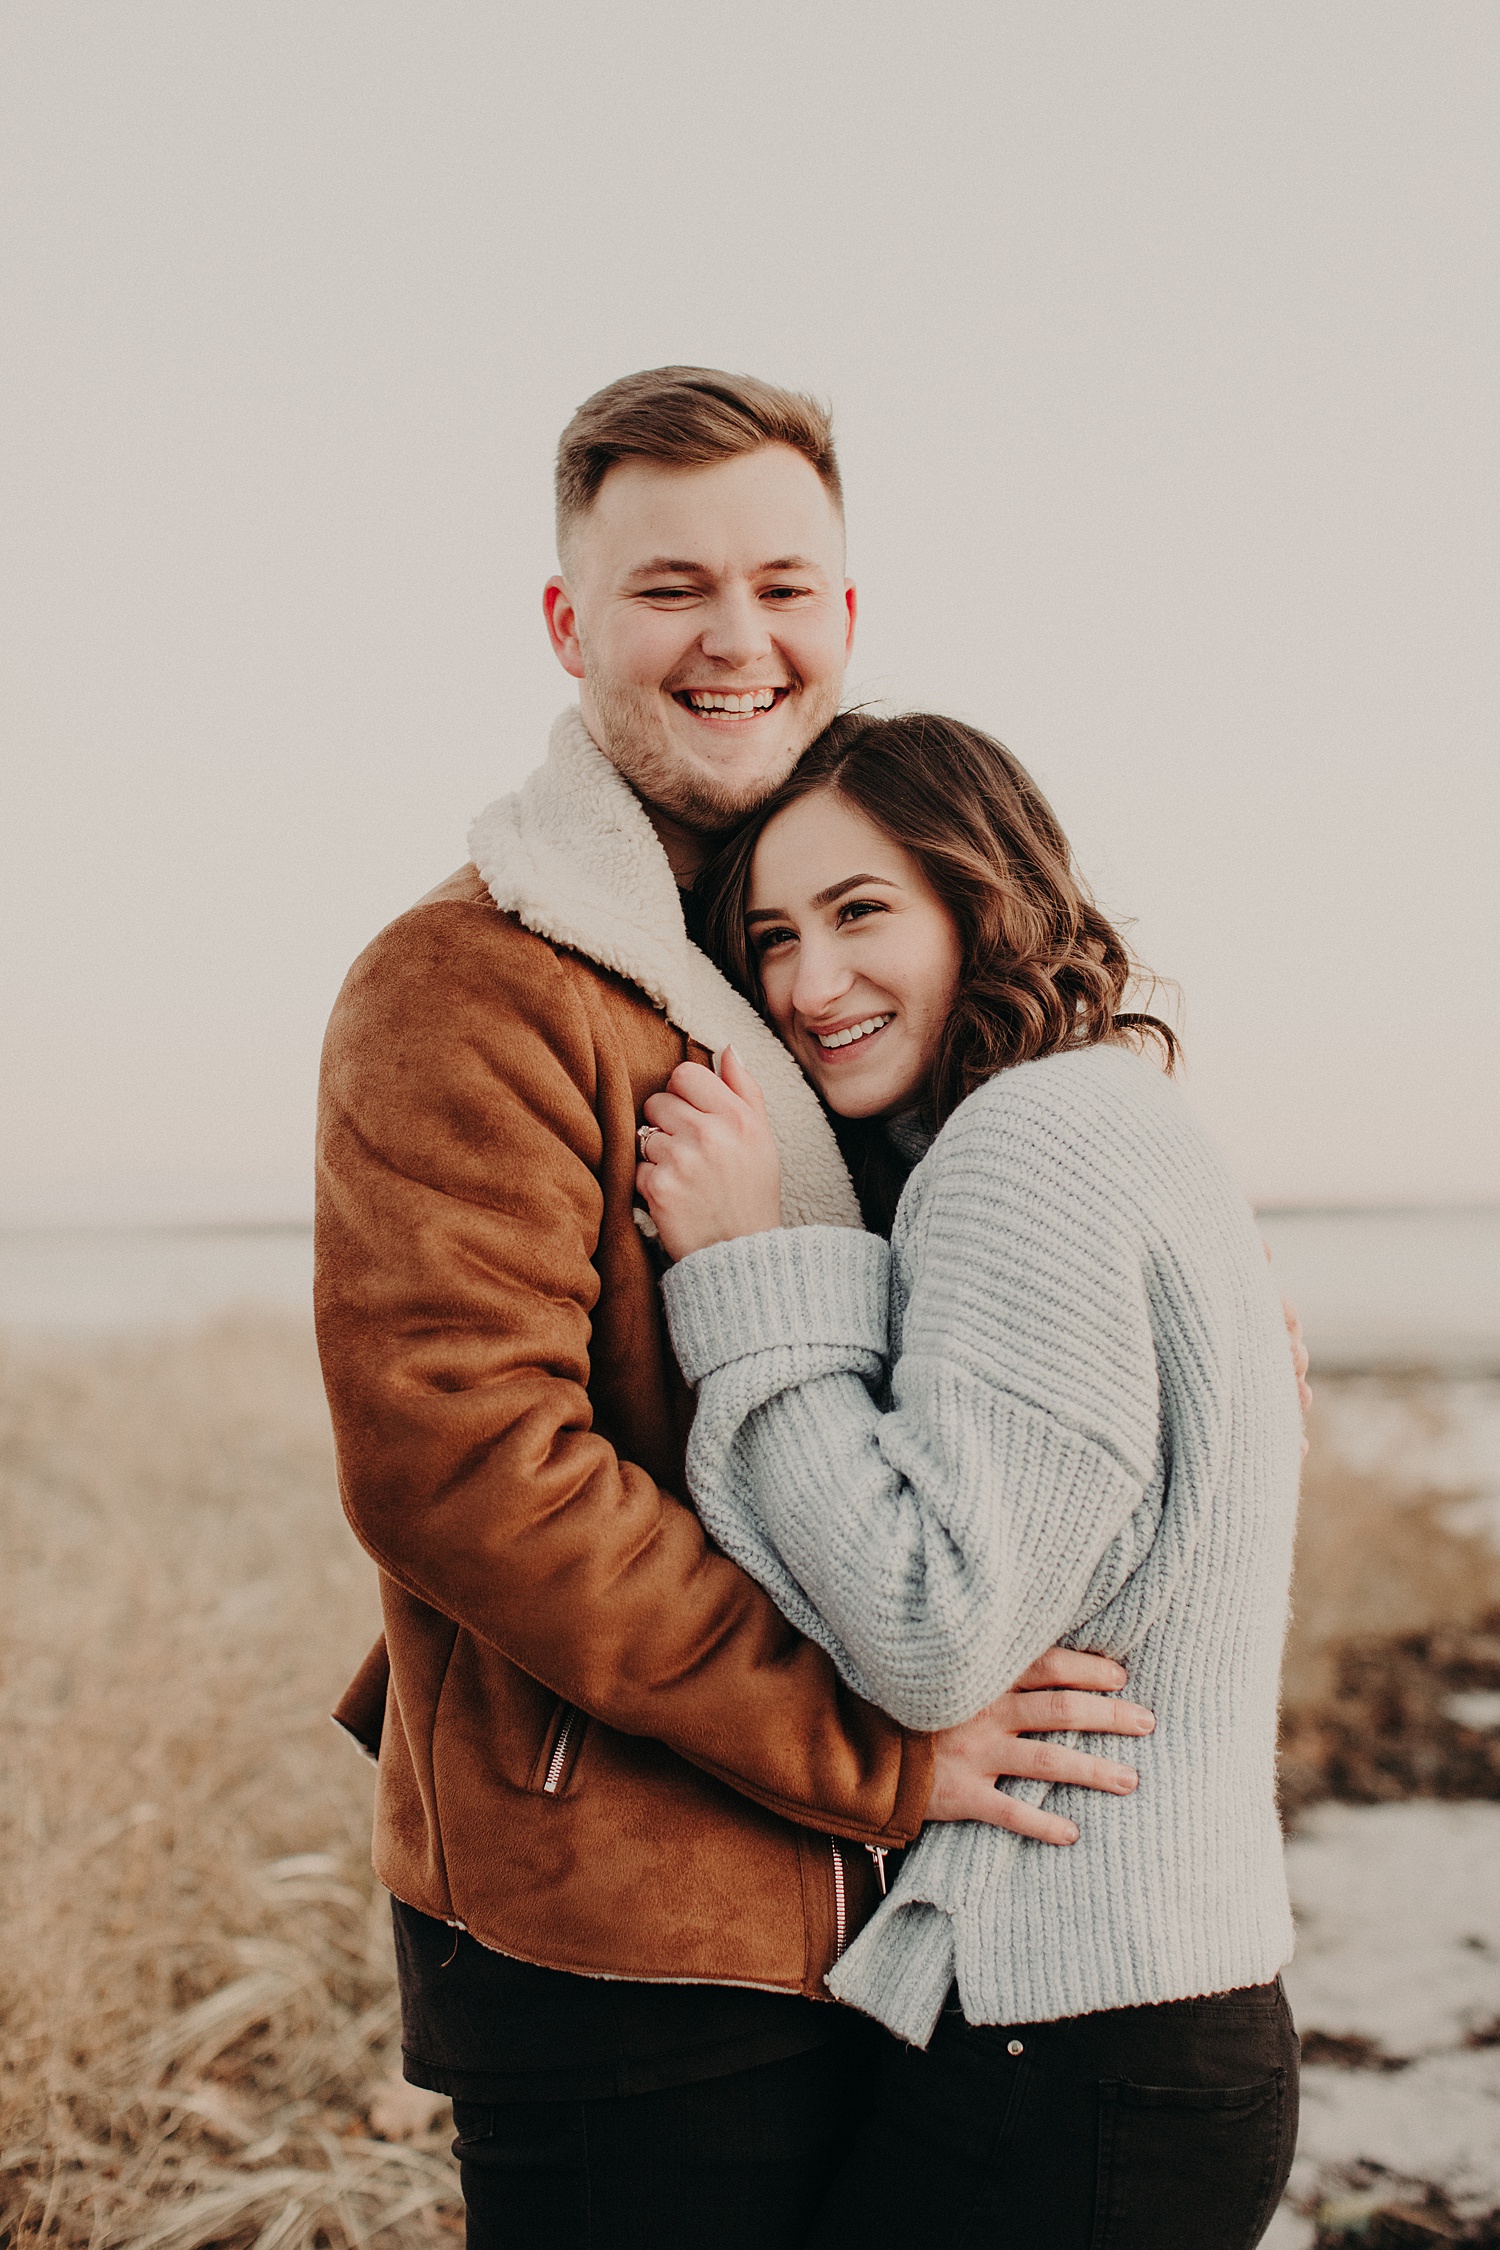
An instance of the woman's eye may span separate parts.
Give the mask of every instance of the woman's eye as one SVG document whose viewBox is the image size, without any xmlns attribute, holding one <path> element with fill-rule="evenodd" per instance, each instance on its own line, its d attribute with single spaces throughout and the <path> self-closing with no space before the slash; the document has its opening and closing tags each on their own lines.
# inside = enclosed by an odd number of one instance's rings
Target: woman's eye
<svg viewBox="0 0 1500 2250">
<path fill-rule="evenodd" d="M 884 902 L 871 899 L 855 899 L 846 902 L 841 908 L 839 918 L 840 923 L 864 918 L 887 911 Z"/>
<path fill-rule="evenodd" d="M 770 950 L 794 938 L 796 933 L 788 927 L 773 927 L 757 932 L 752 941 L 754 950 L 758 958 L 764 958 Z"/>
</svg>

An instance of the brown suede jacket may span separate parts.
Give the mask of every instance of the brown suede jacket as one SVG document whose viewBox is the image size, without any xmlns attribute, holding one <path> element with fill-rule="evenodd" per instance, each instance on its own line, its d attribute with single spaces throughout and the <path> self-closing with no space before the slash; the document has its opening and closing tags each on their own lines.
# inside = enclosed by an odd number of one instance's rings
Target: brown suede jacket
<svg viewBox="0 0 1500 2250">
<path fill-rule="evenodd" d="M 756 1985 L 822 1996 L 825 1972 L 879 1897 L 872 1852 L 913 1838 L 931 1789 L 932 1747 L 847 1691 L 824 1653 L 795 1634 L 759 1587 L 714 1548 L 684 1496 L 683 1452 L 693 1404 L 668 1345 L 657 1289 L 658 1256 L 633 1215 L 640 1105 L 697 1046 L 647 989 L 498 909 L 507 875 L 469 867 L 382 933 L 354 966 L 338 1000 L 325 1047 L 318 1148 L 317 1321 L 346 1513 L 380 1570 L 385 1634 L 345 1696 L 338 1718 L 379 1757 L 374 1865 L 395 1895 L 513 1957 L 588 1974 Z M 539 778 L 541 818 L 567 848 L 575 792 L 602 791 L 635 856 L 657 846 L 639 806 L 574 721 Z M 596 872 L 618 883 L 621 855 L 604 838 Z M 649 872 L 654 907 L 665 911 L 665 859 Z M 696 953 L 691 976 L 716 978 Z"/>
</svg>

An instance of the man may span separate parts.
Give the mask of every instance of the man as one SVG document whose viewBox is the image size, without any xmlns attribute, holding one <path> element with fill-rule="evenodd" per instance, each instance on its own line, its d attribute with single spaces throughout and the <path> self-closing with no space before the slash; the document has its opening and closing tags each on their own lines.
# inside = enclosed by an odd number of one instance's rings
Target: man
<svg viewBox="0 0 1500 2250">
<path fill-rule="evenodd" d="M 559 558 L 544 601 L 554 649 L 580 691 L 538 772 L 474 824 L 471 863 L 378 937 L 351 972 L 329 1028 L 320 1113 L 317 1312 L 346 1509 L 380 1571 L 386 1631 L 339 1713 L 379 1759 L 374 1864 L 394 1897 L 407 2075 L 454 2098 L 471 2243 L 777 2245 L 802 2239 L 861 2092 L 865 2029 L 826 2001 L 823 1977 L 885 1888 L 886 1862 L 928 1819 L 983 1819 L 1065 1845 L 1071 1824 L 995 1786 L 1002 1773 L 1131 1789 L 1128 1767 L 1022 1737 L 1026 1728 L 1144 1733 L 1150 1716 L 1110 1696 L 1124 1674 L 1100 1660 L 1053 1652 L 987 1714 L 937 1740 L 911 1734 L 846 1691 L 831 1665 L 707 1539 L 686 1500 L 682 1457 L 693 1405 L 667 1347 L 656 1288 L 659 1260 L 633 1193 L 640 1106 L 686 1056 L 706 1059 L 732 1039 L 764 1087 L 782 1153 L 786 1221 L 859 1225 L 857 1204 L 823 1113 L 786 1052 L 692 942 L 689 884 L 710 847 L 777 785 L 837 709 L 856 616 L 829 423 L 811 402 L 748 379 L 670 368 L 613 383 L 578 411 L 558 454 Z"/>
</svg>

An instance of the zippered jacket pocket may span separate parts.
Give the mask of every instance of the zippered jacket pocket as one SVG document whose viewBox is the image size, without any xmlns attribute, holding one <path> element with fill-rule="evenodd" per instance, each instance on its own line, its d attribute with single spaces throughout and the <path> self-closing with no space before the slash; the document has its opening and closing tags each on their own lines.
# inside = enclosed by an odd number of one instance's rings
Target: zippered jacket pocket
<svg viewBox="0 0 1500 2250">
<path fill-rule="evenodd" d="M 582 1739 L 588 1724 L 587 1715 L 575 1706 L 559 1699 L 545 1734 L 532 1770 L 529 1785 L 534 1792 L 548 1796 L 560 1796 L 567 1791 L 576 1765 Z"/>
</svg>

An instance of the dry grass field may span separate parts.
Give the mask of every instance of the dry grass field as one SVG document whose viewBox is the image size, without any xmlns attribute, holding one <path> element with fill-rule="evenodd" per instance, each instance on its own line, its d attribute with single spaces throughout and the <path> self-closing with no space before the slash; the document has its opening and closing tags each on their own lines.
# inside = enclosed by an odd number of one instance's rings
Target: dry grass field
<svg viewBox="0 0 1500 2250">
<path fill-rule="evenodd" d="M 370 1771 L 324 1716 L 376 1627 L 372 1572 L 341 1523 L 312 1341 L 298 1320 L 243 1315 L 173 1339 L 0 1344 L 0 1512 L 6 1569 L 0 1711 L 0 1877 L 6 1902 L 0 2058 L 0 2241 L 143 2250 L 266 2250 L 453 2242 L 462 2233 L 442 2109 L 400 2095 L 386 1905 L 367 1868 Z M 1299 1804 L 1325 1795 L 1500 1794 L 1490 1737 L 1445 1716 L 1451 1685 L 1482 1680 L 1485 1615 L 1500 1608 L 1500 1555 L 1463 1511 L 1462 1469 L 1422 1482 L 1423 1416 L 1441 1454 L 1442 1391 L 1386 1385 L 1364 1395 L 1348 1380 L 1324 1387 L 1326 1443 L 1313 1445 L 1289 1673 L 1289 1781 Z M 1396 1415 L 1406 1448 L 1358 1441 L 1372 1415 Z M 1385 1764 L 1353 1756 L 1372 1728 L 1392 1732 Z"/>
<path fill-rule="evenodd" d="M 0 1361 L 0 1459 L 6 1568 L 0 1714 L 0 1882 L 6 1902 L 0 2065 L 0 2229 L 9 2241 L 187 2250 L 210 2242 L 293 2250 L 306 2243 L 420 2245 L 460 2233 L 454 2170 L 424 2101 L 403 2107 L 381 2087 L 399 2068 L 386 1901 L 367 1867 L 371 1772 L 325 1714 L 377 1627 L 372 1572 L 344 1527 L 335 1501 L 330 1444 L 310 1336 L 298 1321 L 241 1317 L 175 1340 L 7 1349 Z"/>
</svg>

